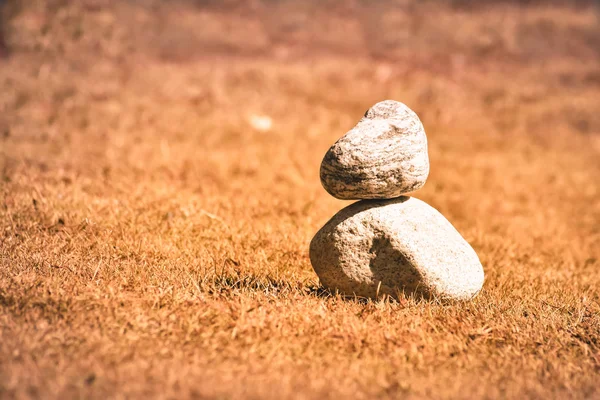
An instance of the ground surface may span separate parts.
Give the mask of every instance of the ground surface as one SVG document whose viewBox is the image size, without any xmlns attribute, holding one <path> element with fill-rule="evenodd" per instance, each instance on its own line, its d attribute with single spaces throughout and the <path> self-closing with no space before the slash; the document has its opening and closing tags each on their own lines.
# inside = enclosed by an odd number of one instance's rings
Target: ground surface
<svg viewBox="0 0 600 400">
<path fill-rule="evenodd" d="M 591 6 L 517 6 L 507 2 L 488 7 L 444 6 L 431 2 L 343 2 L 243 2 L 77 1 L 9 2 L 3 20 L 11 57 L 0 62 L 0 398 L 400 398 L 600 398 L 600 38 L 597 15 Z M 346 203 L 329 197 L 319 184 L 318 167 L 325 152 L 374 102 L 388 98 L 404 101 L 422 117 L 430 142 L 431 175 L 425 187 L 414 195 L 439 209 L 476 249 L 486 270 L 483 292 L 471 302 L 449 305 L 415 300 L 364 302 L 324 294 L 310 265 L 307 246 L 313 234 Z M 270 130 L 255 121 L 262 115 L 273 119 Z"/>
</svg>

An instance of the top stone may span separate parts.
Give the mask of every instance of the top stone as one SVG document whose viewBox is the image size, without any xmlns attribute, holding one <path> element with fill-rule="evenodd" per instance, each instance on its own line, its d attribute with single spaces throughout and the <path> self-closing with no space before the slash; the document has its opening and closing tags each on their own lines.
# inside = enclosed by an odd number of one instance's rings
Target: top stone
<svg viewBox="0 0 600 400">
<path fill-rule="evenodd" d="M 334 197 L 345 200 L 358 199 L 390 199 L 417 190 L 424 185 L 429 173 L 429 164 L 426 135 L 421 122 L 416 114 L 404 104 L 393 100 L 386 100 L 376 104 L 368 110 L 358 124 L 332 145 L 323 159 L 320 170 L 320 176 L 323 187 Z"/>
</svg>

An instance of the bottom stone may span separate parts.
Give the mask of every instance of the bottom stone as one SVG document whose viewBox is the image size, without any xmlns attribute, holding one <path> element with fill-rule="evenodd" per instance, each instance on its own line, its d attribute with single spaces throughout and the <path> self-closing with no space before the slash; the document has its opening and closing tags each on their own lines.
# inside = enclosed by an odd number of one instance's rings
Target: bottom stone
<svg viewBox="0 0 600 400">
<path fill-rule="evenodd" d="M 484 279 L 483 268 L 474 250 L 443 215 L 423 201 L 410 197 L 404 196 L 388 200 L 361 200 L 341 210 L 317 232 L 310 245 L 310 260 L 324 287 L 342 294 L 373 298 L 386 294 L 397 298 L 400 293 L 415 294 L 420 296 L 462 300 L 470 299 L 481 290 Z"/>
</svg>

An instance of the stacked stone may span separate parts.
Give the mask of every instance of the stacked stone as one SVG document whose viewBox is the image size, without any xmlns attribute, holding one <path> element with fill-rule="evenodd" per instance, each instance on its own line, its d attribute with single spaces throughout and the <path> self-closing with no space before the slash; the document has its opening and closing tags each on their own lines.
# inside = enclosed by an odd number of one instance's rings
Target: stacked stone
<svg viewBox="0 0 600 400">
<path fill-rule="evenodd" d="M 323 286 L 335 292 L 350 296 L 376 298 L 387 295 L 397 298 L 402 293 L 430 298 L 466 300 L 475 296 L 482 288 L 484 277 L 483 268 L 474 250 L 443 215 L 423 201 L 404 195 L 423 187 L 429 174 L 429 164 L 426 135 L 422 123 L 414 112 L 400 102 L 388 100 L 376 104 L 368 110 L 358 124 L 335 143 L 327 152 L 322 162 L 320 174 L 322 184 L 329 194 L 339 199 L 359 201 L 341 210 L 317 232 L 310 245 L 310 261 Z"/>
</svg>

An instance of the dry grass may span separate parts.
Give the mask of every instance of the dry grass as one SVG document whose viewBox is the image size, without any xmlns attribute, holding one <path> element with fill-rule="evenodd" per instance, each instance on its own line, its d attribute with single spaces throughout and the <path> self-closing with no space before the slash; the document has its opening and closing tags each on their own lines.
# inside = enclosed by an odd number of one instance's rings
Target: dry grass
<svg viewBox="0 0 600 400">
<path fill-rule="evenodd" d="M 597 20 L 591 7 L 498 4 L 473 10 L 407 2 L 374 7 L 356 1 L 321 8 L 310 2 L 179 2 L 168 6 L 156 1 L 39 1 L 8 5 L 5 30 L 12 55 L 0 68 L 0 398 L 399 398 L 600 398 L 600 59 Z M 307 255 L 310 238 L 345 203 L 329 197 L 320 186 L 317 169 L 328 146 L 354 124 L 368 106 L 387 97 L 404 101 L 421 115 L 429 137 L 432 172 L 426 187 L 415 194 L 443 212 L 479 253 L 487 274 L 483 293 L 470 303 L 444 304 L 414 300 L 365 302 L 334 297 L 320 290 Z M 272 130 L 256 131 L 249 122 L 252 114 L 272 117 Z"/>
</svg>

